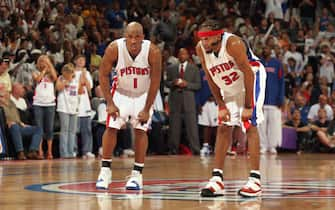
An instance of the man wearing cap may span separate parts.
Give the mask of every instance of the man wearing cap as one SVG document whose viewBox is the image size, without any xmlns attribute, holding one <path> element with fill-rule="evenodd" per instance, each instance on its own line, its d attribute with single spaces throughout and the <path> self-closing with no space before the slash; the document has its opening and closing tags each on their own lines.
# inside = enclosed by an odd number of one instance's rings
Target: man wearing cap
<svg viewBox="0 0 335 210">
<path fill-rule="evenodd" d="M 10 77 L 8 73 L 8 68 L 10 60 L 8 57 L 4 57 L 0 58 L 0 83 L 2 83 L 5 87 L 6 91 L 11 92 L 12 88 L 11 81 Z"/>
</svg>

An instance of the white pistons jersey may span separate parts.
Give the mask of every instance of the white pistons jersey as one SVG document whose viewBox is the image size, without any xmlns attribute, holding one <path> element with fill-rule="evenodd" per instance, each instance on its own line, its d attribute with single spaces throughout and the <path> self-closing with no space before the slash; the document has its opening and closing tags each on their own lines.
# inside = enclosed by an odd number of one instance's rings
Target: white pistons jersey
<svg viewBox="0 0 335 210">
<path fill-rule="evenodd" d="M 238 93 L 245 90 L 244 83 L 244 75 L 237 66 L 234 59 L 227 53 L 226 45 L 228 38 L 235 35 L 225 32 L 222 36 L 222 43 L 221 48 L 217 56 L 212 52 L 207 54 L 200 40 L 200 45 L 204 56 L 206 68 L 208 69 L 208 72 L 215 84 L 219 87 L 222 92 L 221 94 L 225 97 L 233 96 Z M 251 51 L 247 46 L 247 52 L 249 60 L 259 60 Z"/>
<path fill-rule="evenodd" d="M 138 55 L 134 58 L 132 58 L 127 49 L 126 45 L 126 41 L 125 37 L 120 39 L 116 40 L 118 47 L 118 61 L 115 69 L 117 77 L 116 86 L 116 90 L 124 95 L 133 96 L 138 96 L 143 94 L 149 90 L 150 84 L 150 67 L 148 59 L 150 46 L 150 41 L 143 39 L 141 49 Z"/>
</svg>

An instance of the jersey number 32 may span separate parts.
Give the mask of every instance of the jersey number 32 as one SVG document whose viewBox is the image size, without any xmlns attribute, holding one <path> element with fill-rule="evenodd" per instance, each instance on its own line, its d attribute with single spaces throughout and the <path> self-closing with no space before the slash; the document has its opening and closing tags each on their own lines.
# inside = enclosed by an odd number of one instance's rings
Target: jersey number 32
<svg viewBox="0 0 335 210">
<path fill-rule="evenodd" d="M 232 72 L 228 75 L 222 76 L 222 77 L 221 79 L 225 81 L 225 85 L 230 85 L 240 77 L 237 73 L 238 72 Z"/>
</svg>

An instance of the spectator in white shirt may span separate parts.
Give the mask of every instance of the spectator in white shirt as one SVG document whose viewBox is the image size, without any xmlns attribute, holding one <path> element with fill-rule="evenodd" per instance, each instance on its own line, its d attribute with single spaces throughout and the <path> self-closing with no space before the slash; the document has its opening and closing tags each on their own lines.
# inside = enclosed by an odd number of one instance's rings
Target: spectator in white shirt
<svg viewBox="0 0 335 210">
<path fill-rule="evenodd" d="M 53 159 L 52 149 L 54 122 L 54 118 L 56 103 L 55 98 L 54 87 L 54 83 L 57 79 L 57 74 L 55 69 L 48 56 L 46 55 L 41 55 L 38 59 L 36 65 L 39 72 L 33 72 L 33 78 L 35 82 L 36 86 L 34 90 L 33 105 L 34 112 L 34 116 L 36 123 L 44 132 L 44 137 L 47 141 L 48 148 L 47 159 Z M 39 155 L 41 158 L 44 156 L 43 151 L 42 142 L 41 142 L 39 151 Z"/>
<path fill-rule="evenodd" d="M 86 62 L 84 55 L 79 55 L 74 59 L 75 63 L 75 79 L 83 89 L 83 91 L 80 95 L 79 109 L 78 118 L 78 131 L 80 134 L 82 145 L 82 150 L 83 158 L 95 158 L 94 154 L 92 154 L 93 145 L 92 128 L 92 119 L 91 121 L 92 112 L 89 94 L 93 86 L 92 78 L 90 72 L 86 70 L 85 66 Z M 77 145 L 74 146 L 77 148 Z"/>
<path fill-rule="evenodd" d="M 74 79 L 74 65 L 70 63 L 63 66 L 62 71 L 62 75 L 57 79 L 56 86 L 56 90 L 58 91 L 57 102 L 57 111 L 59 115 L 61 128 L 59 149 L 61 158 L 70 158 L 75 157 L 74 147 L 76 140 L 77 121 L 77 117 L 79 105 L 79 94 L 83 92 L 83 87 L 79 85 L 78 81 Z"/>
<path fill-rule="evenodd" d="M 12 87 L 12 92 L 10 96 L 11 101 L 14 103 L 19 113 L 20 117 L 22 121 L 23 122 L 27 124 L 33 124 L 33 120 L 32 114 L 29 108 L 28 107 L 25 99 L 26 91 L 23 85 L 23 84 L 18 83 L 14 83 Z"/>
<path fill-rule="evenodd" d="M 327 41 L 322 41 L 320 45 L 322 53 L 321 52 L 321 56 L 320 65 L 321 63 L 320 70 L 320 77 L 326 77 L 327 79 L 328 86 L 331 87 L 334 79 L 334 68 L 335 58 L 331 52 L 330 49 L 330 43 Z"/>
<path fill-rule="evenodd" d="M 12 94 L 10 96 L 11 99 L 18 109 L 23 111 L 27 110 L 27 104 L 24 98 L 23 98 L 25 94 L 25 90 L 23 85 L 19 83 L 14 83 L 12 87 Z"/>
<path fill-rule="evenodd" d="M 274 13 L 273 14 L 276 19 L 283 19 L 284 16 L 282 6 L 283 3 L 287 2 L 287 0 L 264 0 L 265 6 L 265 15 L 266 19 L 268 17 L 270 13 Z"/>
<path fill-rule="evenodd" d="M 292 43 L 291 42 L 290 48 L 284 55 L 283 62 L 284 64 L 288 64 L 288 59 L 293 57 L 296 62 L 296 66 L 295 73 L 299 75 L 300 75 L 302 70 L 303 70 L 304 65 L 303 61 L 303 57 L 301 53 L 296 50 L 297 49 L 296 44 Z"/>
<path fill-rule="evenodd" d="M 320 108 L 324 108 L 326 111 L 327 115 L 327 119 L 329 120 L 333 120 L 333 112 L 332 107 L 328 104 L 327 103 L 327 96 L 325 95 L 320 95 L 319 98 L 319 103 L 315 104 L 312 106 L 311 107 L 308 114 L 308 121 L 311 122 L 318 120 L 318 112 Z"/>
</svg>

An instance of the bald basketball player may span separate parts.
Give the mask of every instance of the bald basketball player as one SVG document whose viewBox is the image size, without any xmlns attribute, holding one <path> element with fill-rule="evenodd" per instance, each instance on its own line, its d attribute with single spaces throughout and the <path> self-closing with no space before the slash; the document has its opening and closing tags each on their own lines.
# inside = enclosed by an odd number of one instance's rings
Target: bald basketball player
<svg viewBox="0 0 335 210">
<path fill-rule="evenodd" d="M 133 169 L 125 187 L 128 190 L 141 190 L 143 186 L 142 175 L 142 170 L 144 166 L 144 160 L 148 144 L 148 140 L 146 132 L 150 123 L 151 116 L 153 112 L 152 105 L 157 93 L 160 84 L 161 72 L 161 52 L 154 44 L 144 38 L 142 25 L 136 22 L 130 22 L 125 29 L 125 38 L 118 39 L 114 41 L 107 47 L 100 66 L 99 73 L 99 80 L 102 91 L 107 102 L 107 111 L 108 115 L 106 125 L 106 129 L 103 138 L 103 144 L 102 165 L 96 185 L 96 189 L 108 189 L 112 175 L 111 167 L 112 161 L 111 157 L 117 140 L 117 132 L 128 120 L 133 125 L 135 136 L 135 161 Z M 114 79 L 112 89 L 110 86 L 110 76 L 113 68 L 117 75 Z"/>
<path fill-rule="evenodd" d="M 253 197 L 260 196 L 262 191 L 261 188 L 259 165 L 260 160 L 259 155 L 259 137 L 257 127 L 263 120 L 262 108 L 264 101 L 266 73 L 264 68 L 258 59 L 240 38 L 230 33 L 224 32 L 217 21 L 213 20 L 207 20 L 200 26 L 198 34 L 200 40 L 196 48 L 197 55 L 199 56 L 203 68 L 206 74 L 210 88 L 219 108 L 218 116 L 219 124 L 217 131 L 217 136 L 215 150 L 215 162 L 211 178 L 206 186 L 201 191 L 201 196 L 206 197 L 210 197 L 219 196 L 224 194 L 223 172 L 225 156 L 232 140 L 232 134 L 233 126 L 241 126 L 245 131 L 247 128 L 248 145 L 250 156 L 250 165 L 251 169 L 248 181 L 239 191 L 239 195 L 246 197 Z"/>
</svg>

